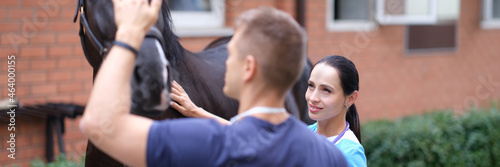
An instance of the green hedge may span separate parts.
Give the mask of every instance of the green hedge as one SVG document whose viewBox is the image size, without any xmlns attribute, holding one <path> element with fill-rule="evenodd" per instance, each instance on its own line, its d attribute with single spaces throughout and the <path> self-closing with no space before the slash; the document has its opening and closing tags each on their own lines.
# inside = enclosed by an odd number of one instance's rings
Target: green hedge
<svg viewBox="0 0 500 167">
<path fill-rule="evenodd" d="M 30 162 L 30 166 L 33 167 L 84 167 L 85 165 L 85 156 L 82 156 L 79 160 L 71 159 L 65 158 L 67 157 L 63 154 L 59 154 L 61 155 L 58 155 L 54 162 L 48 163 L 45 162 L 39 158 Z"/>
<path fill-rule="evenodd" d="M 362 125 L 362 134 L 363 144 L 367 158 L 368 166 L 500 166 L 500 114 L 499 109 L 495 104 L 489 109 L 478 109 L 469 111 L 459 116 L 450 111 L 433 112 L 418 116 L 413 116 L 400 119 L 393 121 L 378 121 L 368 122 Z"/>
</svg>

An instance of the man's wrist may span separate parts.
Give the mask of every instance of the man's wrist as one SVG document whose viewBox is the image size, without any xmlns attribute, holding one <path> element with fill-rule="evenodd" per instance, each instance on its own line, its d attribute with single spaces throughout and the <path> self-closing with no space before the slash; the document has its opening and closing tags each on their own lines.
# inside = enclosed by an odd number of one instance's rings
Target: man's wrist
<svg viewBox="0 0 500 167">
<path fill-rule="evenodd" d="M 143 40 L 144 40 L 145 33 L 140 30 L 135 29 L 131 28 L 121 28 L 117 31 L 115 40 L 118 41 L 125 43 L 129 45 L 134 48 L 134 49 L 139 50 Z"/>
</svg>

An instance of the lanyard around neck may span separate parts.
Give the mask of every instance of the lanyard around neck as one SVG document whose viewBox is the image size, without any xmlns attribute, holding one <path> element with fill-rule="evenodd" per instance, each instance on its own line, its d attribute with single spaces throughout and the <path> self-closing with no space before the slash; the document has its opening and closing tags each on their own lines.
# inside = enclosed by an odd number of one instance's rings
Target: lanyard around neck
<svg viewBox="0 0 500 167">
<path fill-rule="evenodd" d="M 335 139 L 331 142 L 334 144 L 339 140 L 342 138 L 345 133 L 346 132 L 347 132 L 350 126 L 348 122 L 346 120 L 346 127 L 339 135 L 338 134 L 336 138 L 335 136 Z M 316 128 L 316 132 L 317 134 L 317 130 Z"/>
<path fill-rule="evenodd" d="M 259 113 L 263 113 L 270 114 L 286 112 L 287 111 L 283 108 L 264 107 L 263 107 L 255 107 L 235 116 L 230 119 L 230 123 L 232 124 L 244 117 L 254 114 Z"/>
<path fill-rule="evenodd" d="M 348 122 L 346 120 L 346 128 L 331 142 L 334 144 L 339 140 L 342 138 L 345 133 L 349 128 L 349 126 L 350 126 Z"/>
</svg>

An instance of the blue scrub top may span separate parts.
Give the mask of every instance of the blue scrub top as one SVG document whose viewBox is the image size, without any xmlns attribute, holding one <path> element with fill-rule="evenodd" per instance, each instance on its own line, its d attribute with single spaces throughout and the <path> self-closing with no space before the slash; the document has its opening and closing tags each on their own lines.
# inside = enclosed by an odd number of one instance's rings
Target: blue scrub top
<svg viewBox="0 0 500 167">
<path fill-rule="evenodd" d="M 367 165 L 366 157 L 365 155 L 363 146 L 360 144 L 357 138 L 353 132 L 349 129 L 335 144 L 341 151 L 345 156 L 347 161 L 351 167 L 366 167 Z M 309 125 L 309 127 L 313 132 L 317 132 L 317 123 L 313 123 L 315 124 Z M 338 136 L 333 136 L 326 138 L 331 142 Z"/>
</svg>

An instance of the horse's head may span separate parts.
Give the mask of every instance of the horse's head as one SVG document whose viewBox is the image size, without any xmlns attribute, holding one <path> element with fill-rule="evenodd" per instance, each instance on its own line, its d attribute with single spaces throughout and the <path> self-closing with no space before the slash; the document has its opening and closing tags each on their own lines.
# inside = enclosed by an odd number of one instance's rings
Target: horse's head
<svg viewBox="0 0 500 167">
<path fill-rule="evenodd" d="M 168 69 L 168 61 L 165 55 L 165 46 L 168 44 L 163 40 L 165 39 L 164 28 L 170 28 L 163 17 L 169 17 L 161 13 L 157 22 L 150 30 L 147 34 L 141 46 L 136 60 L 131 83 L 132 95 L 132 113 L 145 116 L 155 116 L 165 111 L 168 107 L 171 78 Z M 80 33 L 82 45 L 85 55 L 89 63 L 94 69 L 94 74 L 99 68 L 107 53 L 111 47 L 117 30 L 114 19 L 113 5 L 111 0 L 78 0 L 77 10 L 75 14 L 75 22 L 79 12 L 80 14 Z"/>
</svg>

